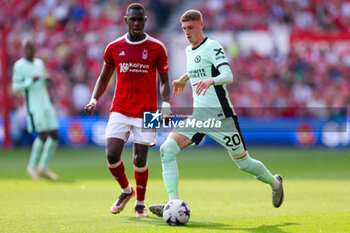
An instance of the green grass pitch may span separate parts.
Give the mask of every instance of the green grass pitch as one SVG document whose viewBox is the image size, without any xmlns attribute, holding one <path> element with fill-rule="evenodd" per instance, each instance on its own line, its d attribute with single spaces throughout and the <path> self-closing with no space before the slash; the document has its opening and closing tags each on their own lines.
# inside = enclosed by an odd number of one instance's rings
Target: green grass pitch
<svg viewBox="0 0 350 233">
<path fill-rule="evenodd" d="M 60 175 L 60 180 L 56 182 L 46 180 L 34 181 L 27 176 L 25 169 L 30 153 L 29 149 L 12 150 L 8 152 L 0 151 L 0 232 L 131 232 L 148 232 L 152 233 L 177 232 L 222 232 L 255 233 L 266 232 L 273 233 L 350 232 L 350 150 L 276 148 L 250 148 L 251 156 L 260 160 L 274 173 L 279 173 L 284 177 L 285 201 L 279 209 L 272 207 L 270 187 L 256 180 L 250 175 L 239 170 L 223 149 L 199 147 L 187 149 L 179 154 L 178 159 L 180 174 L 180 197 L 190 205 L 192 217 L 186 226 L 178 227 L 169 227 L 162 219 L 155 216 L 140 219 L 134 217 L 134 198 L 119 215 L 113 215 L 109 213 L 110 206 L 120 194 L 120 188 L 108 172 L 103 148 L 78 148 L 74 149 L 60 148 L 51 163 L 51 168 Z M 158 150 L 150 149 L 149 157 L 150 176 L 146 198 L 146 205 L 162 203 L 168 199 L 161 176 L 161 166 Z M 135 183 L 131 162 L 132 152 L 129 148 L 124 150 L 123 158 L 129 179 L 133 187 Z"/>
</svg>

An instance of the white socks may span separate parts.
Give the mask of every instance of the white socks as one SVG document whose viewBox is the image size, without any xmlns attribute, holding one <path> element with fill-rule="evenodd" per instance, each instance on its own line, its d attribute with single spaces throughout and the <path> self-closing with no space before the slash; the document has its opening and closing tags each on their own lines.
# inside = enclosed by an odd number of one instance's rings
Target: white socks
<svg viewBox="0 0 350 233">
<path fill-rule="evenodd" d="M 127 194 L 131 194 L 132 193 L 132 189 L 130 184 L 128 184 L 128 186 L 126 188 L 122 189 L 122 192 Z"/>
</svg>

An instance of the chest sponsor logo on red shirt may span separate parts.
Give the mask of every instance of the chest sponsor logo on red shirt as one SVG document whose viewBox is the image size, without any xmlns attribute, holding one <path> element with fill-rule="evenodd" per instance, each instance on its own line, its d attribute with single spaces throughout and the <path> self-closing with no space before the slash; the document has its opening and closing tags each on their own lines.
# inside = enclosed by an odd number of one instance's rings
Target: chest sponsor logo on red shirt
<svg viewBox="0 0 350 233">
<path fill-rule="evenodd" d="M 148 73 L 149 65 L 147 64 L 135 63 L 131 63 L 132 62 L 128 63 L 119 63 L 120 71 L 120 73 L 125 73 L 129 71 L 130 72 L 136 72 L 136 73 L 140 72 L 144 73 Z"/>
</svg>

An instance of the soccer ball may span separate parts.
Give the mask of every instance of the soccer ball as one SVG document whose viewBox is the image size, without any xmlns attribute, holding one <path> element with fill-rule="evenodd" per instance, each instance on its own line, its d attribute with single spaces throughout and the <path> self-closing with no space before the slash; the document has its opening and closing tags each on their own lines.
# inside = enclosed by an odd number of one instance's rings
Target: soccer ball
<svg viewBox="0 0 350 233">
<path fill-rule="evenodd" d="M 190 217 L 190 209 L 189 207 L 184 201 L 180 200 L 172 200 L 167 203 L 164 208 L 163 213 L 163 218 L 166 223 L 171 226 L 181 225 L 185 225 L 188 221 Z"/>
</svg>

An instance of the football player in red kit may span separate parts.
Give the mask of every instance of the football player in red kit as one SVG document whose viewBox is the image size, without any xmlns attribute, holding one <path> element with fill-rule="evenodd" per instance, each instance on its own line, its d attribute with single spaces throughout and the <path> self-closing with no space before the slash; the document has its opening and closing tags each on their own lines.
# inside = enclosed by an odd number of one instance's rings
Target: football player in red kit
<svg viewBox="0 0 350 233">
<path fill-rule="evenodd" d="M 108 167 L 111 173 L 122 188 L 122 192 L 118 199 L 111 207 L 111 213 L 115 214 L 121 212 L 127 203 L 135 194 L 134 190 L 129 183 L 121 156 L 124 144 L 131 131 L 133 138 L 133 156 L 134 172 L 136 183 L 136 192 L 137 197 L 135 208 L 136 217 L 144 217 L 148 216 L 145 206 L 145 197 L 148 175 L 147 155 L 149 146 L 155 145 L 155 131 L 151 129 L 148 131 L 142 128 L 143 118 L 143 111 L 157 111 L 157 70 L 159 74 L 160 84 L 159 88 L 162 101 L 162 108 L 170 109 L 169 99 L 170 97 L 170 89 L 168 75 L 168 62 L 166 49 L 162 42 L 153 38 L 144 32 L 145 23 L 146 23 L 145 9 L 143 5 L 136 3 L 129 5 L 126 11 L 125 21 L 128 26 L 128 33 L 113 41 L 106 48 L 104 54 L 104 65 L 95 85 L 90 102 L 86 105 L 85 110 L 86 114 L 91 115 L 96 106 L 98 100 L 104 92 L 115 69 L 117 73 L 117 81 L 115 93 L 110 112 L 109 120 L 106 129 L 106 150 Z"/>
</svg>

